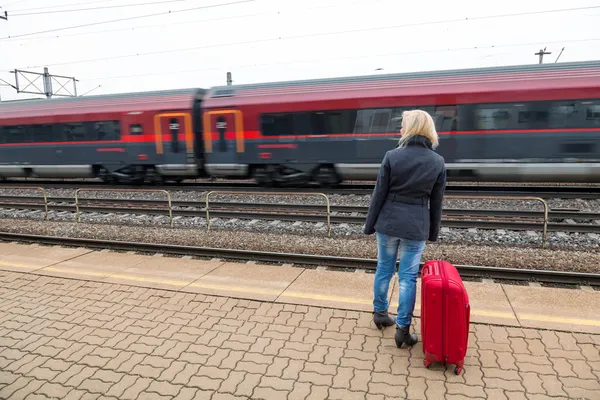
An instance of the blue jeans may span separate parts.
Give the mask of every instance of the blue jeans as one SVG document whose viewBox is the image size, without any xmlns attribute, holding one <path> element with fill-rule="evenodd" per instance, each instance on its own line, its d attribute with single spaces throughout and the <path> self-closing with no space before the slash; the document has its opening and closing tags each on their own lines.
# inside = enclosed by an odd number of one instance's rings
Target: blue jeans
<svg viewBox="0 0 600 400">
<path fill-rule="evenodd" d="M 374 280 L 374 299 L 373 304 L 375 312 L 386 312 L 389 306 L 388 297 L 389 284 L 395 272 L 396 261 L 398 257 L 398 250 L 400 250 L 400 256 L 398 272 L 399 290 L 399 295 L 396 324 L 400 327 L 410 326 L 412 320 L 416 295 L 416 283 L 421 257 L 425 247 L 425 241 L 419 241 L 409 240 L 387 236 L 376 232 L 378 248 L 378 259 L 377 268 Z"/>
</svg>

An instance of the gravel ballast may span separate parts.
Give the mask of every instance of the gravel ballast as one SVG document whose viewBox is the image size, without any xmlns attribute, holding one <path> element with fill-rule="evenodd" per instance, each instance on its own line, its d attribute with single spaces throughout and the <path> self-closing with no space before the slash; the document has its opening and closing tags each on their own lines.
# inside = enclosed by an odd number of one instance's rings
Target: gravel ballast
<svg viewBox="0 0 600 400">
<path fill-rule="evenodd" d="M 522 231 L 442 228 L 439 239 L 442 244 L 522 247 L 531 248 L 539 248 L 542 244 L 541 222 L 535 231 Z M 231 231 L 237 234 L 243 232 L 254 234 L 283 234 L 317 239 L 327 236 L 326 219 L 324 215 L 321 222 L 281 221 L 211 218 L 211 229 Z M 94 224 L 109 226 L 125 226 L 137 229 L 144 227 L 152 227 L 169 228 L 169 219 L 165 210 L 161 215 L 133 214 L 82 213 L 81 222 L 85 224 Z M 587 250 L 591 252 L 600 252 L 600 234 L 549 232 L 546 243 L 549 248 L 567 250 Z M 334 223 L 330 234 L 332 238 L 359 239 L 364 238 L 362 224 Z M 0 209 L 0 219 L 19 221 L 19 223 L 27 221 L 43 221 L 43 211 L 13 210 Z M 206 220 L 203 213 L 201 217 L 182 217 L 175 214 L 173 227 L 183 230 L 206 232 Z M 64 222 L 71 223 L 76 221 L 76 213 L 65 211 L 60 212 L 50 211 L 48 223 L 55 222 Z"/>
<path fill-rule="evenodd" d="M 218 229 L 211 231 L 184 229 L 171 229 L 159 227 L 141 227 L 63 222 L 19 221 L 0 219 L 3 232 L 50 236 L 152 243 L 238 249 L 367 258 L 377 258 L 376 244 L 374 235 L 367 236 L 327 238 L 322 235 L 307 236 L 282 233 L 263 233 L 239 231 L 232 232 L 228 229 Z M 592 253 L 588 251 L 569 251 L 553 249 L 526 248 L 507 245 L 503 246 L 453 244 L 441 243 L 428 243 L 423 258 L 428 259 L 442 258 L 455 264 L 478 265 L 508 268 L 523 268 L 596 273 L 600 272 L 600 253 Z"/>
</svg>

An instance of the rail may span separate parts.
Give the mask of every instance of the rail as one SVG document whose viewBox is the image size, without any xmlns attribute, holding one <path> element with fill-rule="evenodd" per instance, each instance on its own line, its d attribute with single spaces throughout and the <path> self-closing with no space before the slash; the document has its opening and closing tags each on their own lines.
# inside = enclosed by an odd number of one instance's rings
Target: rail
<svg viewBox="0 0 600 400">
<path fill-rule="evenodd" d="M 205 203 L 207 227 L 207 231 L 210 231 L 210 206 L 209 202 L 210 196 L 220 194 L 247 195 L 284 196 L 302 196 L 321 197 L 325 199 L 327 212 L 326 210 L 328 233 L 329 238 L 331 235 L 331 206 L 329 198 L 326 194 L 322 193 L 298 192 L 258 192 L 260 193 L 249 191 L 220 191 L 211 191 L 205 195 Z M 322 212 L 316 211 L 317 214 Z"/>
<path fill-rule="evenodd" d="M 79 192 L 106 192 L 129 193 L 161 193 L 166 195 L 168 206 L 168 210 L 170 223 L 170 227 L 173 228 L 173 219 L 172 200 L 171 195 L 168 191 L 164 190 L 156 189 L 101 189 L 89 188 L 91 189 L 80 188 L 75 191 L 75 204 L 76 208 L 77 222 L 80 222 Z M 103 200 L 101 199 L 84 199 L 87 200 Z"/>
<path fill-rule="evenodd" d="M 524 197 L 502 196 L 469 196 L 453 195 L 444 196 L 444 199 L 479 199 L 496 200 L 519 201 L 537 201 L 541 202 L 544 207 L 543 227 L 542 248 L 546 249 L 547 239 L 547 232 L 549 216 L 549 207 L 547 203 L 544 199 L 537 197 Z"/>
<path fill-rule="evenodd" d="M 45 213 L 44 220 L 48 220 L 48 203 L 47 198 L 46 191 L 44 188 L 40 187 L 29 187 L 9 186 L 0 186 L 0 190 L 31 190 L 40 191 L 42 194 L 43 199 L 44 203 Z"/>
</svg>

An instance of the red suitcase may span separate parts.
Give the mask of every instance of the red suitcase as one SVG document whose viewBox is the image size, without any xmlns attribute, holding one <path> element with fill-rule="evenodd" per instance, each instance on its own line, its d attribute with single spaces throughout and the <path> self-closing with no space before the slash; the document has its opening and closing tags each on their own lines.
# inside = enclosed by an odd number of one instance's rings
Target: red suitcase
<svg viewBox="0 0 600 400">
<path fill-rule="evenodd" d="M 427 368 L 434 362 L 456 365 L 454 371 L 457 375 L 461 373 L 468 345 L 470 318 L 470 307 L 468 295 L 461 278 L 455 267 L 446 261 L 432 260 L 425 263 L 421 273 L 422 284 L 421 299 L 421 328 L 422 344 L 425 357 L 424 363 Z"/>
</svg>

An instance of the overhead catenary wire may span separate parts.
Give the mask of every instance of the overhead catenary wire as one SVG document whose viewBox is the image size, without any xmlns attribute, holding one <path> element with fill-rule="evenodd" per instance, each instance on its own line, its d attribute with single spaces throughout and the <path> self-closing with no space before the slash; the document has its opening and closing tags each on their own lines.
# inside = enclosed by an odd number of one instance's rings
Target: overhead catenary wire
<svg viewBox="0 0 600 400">
<path fill-rule="evenodd" d="M 24 1 L 26 0 L 19 0 L 6 4 L 0 4 L 0 6 L 4 7 L 5 8 L 9 6 L 15 5 Z"/>
<path fill-rule="evenodd" d="M 36 7 L 32 7 L 23 9 L 11 10 L 14 12 L 25 12 L 39 10 L 43 10 L 60 8 L 85 5 L 101 3 L 107 3 L 117 1 L 115 0 L 93 0 L 89 1 L 79 1 L 75 3 L 71 3 L 59 5 L 55 5 Z"/>
<path fill-rule="evenodd" d="M 379 54 L 370 54 L 358 56 L 319 58 L 308 60 L 300 60 L 279 62 L 256 64 L 258 63 L 231 66 L 231 68 L 239 69 L 244 68 L 256 68 L 270 66 L 291 65 L 296 64 L 322 62 L 328 62 L 338 60 L 354 60 L 368 58 L 397 56 L 404 55 L 411 55 L 466 51 L 473 50 L 486 50 L 499 48 L 524 47 L 543 44 L 564 43 L 580 43 L 596 41 L 600 41 L 600 37 L 597 38 L 550 41 L 506 44 L 482 46 L 476 46 L 456 48 L 438 49 L 425 50 Z M 176 74 L 219 70 L 223 70 L 222 66 L 214 67 L 172 71 L 167 71 L 152 73 L 133 74 L 118 76 L 109 76 L 85 78 L 85 81 L 124 79 L 171 74 Z"/>
<path fill-rule="evenodd" d="M 223 17 L 198 19 L 186 21 L 177 21 L 177 26 L 194 23 L 221 21 L 228 20 L 250 18 L 264 16 L 294 13 L 298 11 L 302 11 L 319 10 L 331 8 L 346 7 L 364 4 L 364 0 L 357 0 L 352 2 L 348 1 L 342 3 L 325 5 L 313 7 L 299 7 L 283 11 L 275 10 L 249 14 L 235 15 Z M 122 32 L 139 30 L 159 27 L 173 26 L 172 22 L 166 23 L 154 24 L 123 28 L 99 30 L 97 31 L 73 33 L 69 34 L 46 36 L 16 38 L 10 37 L 11 41 L 29 41 L 55 39 L 69 37 L 84 36 L 98 34 L 117 32 Z M 370 5 L 391 0 L 370 0 Z"/>
<path fill-rule="evenodd" d="M 170 26 L 174 23 L 169 23 L 146 25 L 136 27 L 102 30 L 91 32 L 85 32 L 63 35 L 57 35 L 37 37 L 29 37 L 38 34 L 49 33 L 115 22 L 120 22 L 127 19 L 118 19 L 96 23 L 84 24 L 79 26 L 60 28 L 39 32 L 1 37 L 0 41 L 11 40 L 26 40 L 57 39 L 61 37 L 70 37 L 115 32 L 130 31 L 138 29 L 145 29 L 149 28 Z M 496 18 L 502 18 L 531 15 L 540 15 L 545 14 L 587 10 L 600 8 L 600 6 L 581 7 L 561 9 L 545 10 L 486 16 L 470 17 L 412 24 L 407 26 L 415 26 L 433 24 L 459 22 Z M 248 14 L 237 16 L 231 16 L 180 22 L 176 23 L 177 26 L 184 24 L 203 22 L 219 21 L 231 19 L 237 19 L 262 16 L 282 13 L 279 11 L 269 11 L 267 12 Z M 307 8 L 304 7 L 298 8 L 305 11 L 314 9 L 331 8 L 356 4 L 361 2 L 356 2 L 352 3 L 346 3 Z M 187 9 L 170 12 L 159 13 L 155 15 L 130 17 L 132 19 L 137 19 L 191 10 Z M 388 29 L 385 27 L 377 29 Z M 374 0 L 374 2 L 381 0 Z"/>
<path fill-rule="evenodd" d="M 467 17 L 442 20 L 411 23 L 398 25 L 363 28 L 329 32 L 323 32 L 282 37 L 277 37 L 236 42 L 207 45 L 175 49 L 161 50 L 146 52 L 138 52 L 130 54 L 77 60 L 58 63 L 46 64 L 44 66 L 59 66 L 95 62 L 164 54 L 169 54 L 181 52 L 241 45 L 257 44 L 309 38 L 323 37 L 328 36 L 379 31 L 384 30 L 405 28 L 421 26 L 463 22 L 468 21 L 492 19 L 534 14 L 569 11 L 593 8 L 600 8 L 600 6 L 583 7 L 567 9 L 553 10 L 545 10 L 519 13 L 501 14 L 486 16 Z M 42 65 L 29 65 L 24 68 L 37 68 L 42 67 Z"/>
<path fill-rule="evenodd" d="M 238 0 L 232 2 L 201 6 L 171 11 L 165 11 L 149 14 L 135 16 L 90 23 L 46 30 L 14 35 L 9 35 L 9 36 L 0 38 L 0 41 L 21 37 L 30 36 L 38 34 L 48 33 L 72 29 L 74 29 L 111 23 L 120 22 L 165 15 L 211 8 L 221 7 L 253 2 L 256 0 Z"/>
<path fill-rule="evenodd" d="M 193 1 L 195 0 L 161 0 L 159 1 L 148 2 L 140 3 L 134 3 L 113 5 L 109 5 L 94 7 L 81 8 L 61 10 L 39 11 L 29 12 L 25 12 L 13 11 L 10 16 L 12 17 L 39 15 L 62 13 L 68 13 L 86 11 L 91 11 L 112 9 L 133 7 L 140 6 L 158 5 L 170 3 L 179 3 Z"/>
</svg>

